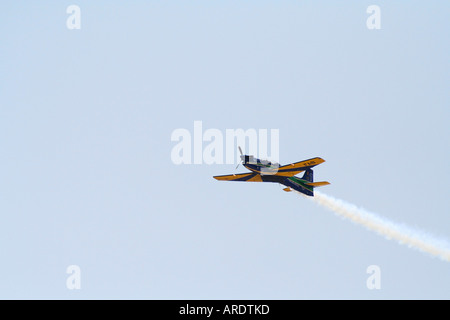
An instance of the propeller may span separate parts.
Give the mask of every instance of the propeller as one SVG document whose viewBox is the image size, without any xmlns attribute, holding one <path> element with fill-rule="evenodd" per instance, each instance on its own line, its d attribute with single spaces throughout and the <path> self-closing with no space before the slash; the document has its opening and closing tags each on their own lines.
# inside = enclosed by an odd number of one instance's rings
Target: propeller
<svg viewBox="0 0 450 320">
<path fill-rule="evenodd" d="M 243 160 L 243 154 L 242 150 L 240 146 L 238 146 L 239 151 L 241 156 L 241 160 L 242 158 Z M 241 161 L 241 162 L 239 162 L 235 169 L 236 170 L 241 163 L 242 163 L 242 159 Z"/>
</svg>

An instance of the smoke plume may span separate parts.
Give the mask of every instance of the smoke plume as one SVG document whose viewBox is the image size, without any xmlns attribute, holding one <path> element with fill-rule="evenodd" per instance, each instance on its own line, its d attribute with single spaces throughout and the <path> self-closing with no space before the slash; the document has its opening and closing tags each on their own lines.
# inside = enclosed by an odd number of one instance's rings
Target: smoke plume
<svg viewBox="0 0 450 320">
<path fill-rule="evenodd" d="M 445 240 L 436 238 L 430 234 L 410 227 L 402 224 L 396 223 L 374 213 L 369 212 L 352 204 L 346 202 L 324 194 L 314 190 L 314 197 L 308 197 L 320 205 L 332 210 L 336 215 L 350 220 L 382 235 L 389 239 L 395 239 L 400 243 L 438 257 L 446 261 L 450 262 L 450 243 Z"/>
</svg>

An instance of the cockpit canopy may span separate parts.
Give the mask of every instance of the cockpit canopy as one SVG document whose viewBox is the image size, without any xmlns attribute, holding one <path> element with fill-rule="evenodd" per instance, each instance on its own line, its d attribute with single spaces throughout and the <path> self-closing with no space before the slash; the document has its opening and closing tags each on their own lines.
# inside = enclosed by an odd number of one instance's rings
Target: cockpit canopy
<svg viewBox="0 0 450 320">
<path fill-rule="evenodd" d="M 262 166 L 270 166 L 279 167 L 280 165 L 280 164 L 276 162 L 272 162 L 267 160 L 262 160 L 258 159 L 251 155 L 242 155 L 241 158 L 243 160 L 244 164 L 252 164 Z"/>
</svg>

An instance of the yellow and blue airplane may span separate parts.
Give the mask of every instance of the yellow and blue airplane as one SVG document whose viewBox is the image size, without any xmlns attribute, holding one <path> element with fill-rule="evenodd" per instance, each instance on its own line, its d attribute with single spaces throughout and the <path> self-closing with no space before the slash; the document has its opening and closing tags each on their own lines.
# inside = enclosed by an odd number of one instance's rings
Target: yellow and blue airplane
<svg viewBox="0 0 450 320">
<path fill-rule="evenodd" d="M 330 184 L 328 181 L 314 182 L 313 179 L 313 167 L 326 161 L 319 157 L 318 157 L 281 166 L 277 163 L 272 163 L 268 161 L 257 159 L 250 155 L 243 155 L 241 148 L 239 146 L 240 156 L 243 166 L 250 170 L 252 172 L 236 174 L 216 176 L 212 177 L 221 181 L 235 181 L 258 182 L 272 182 L 279 183 L 287 187 L 282 190 L 289 192 L 294 190 L 309 196 L 314 196 L 314 188 Z M 301 177 L 294 176 L 301 172 L 305 174 Z"/>
</svg>

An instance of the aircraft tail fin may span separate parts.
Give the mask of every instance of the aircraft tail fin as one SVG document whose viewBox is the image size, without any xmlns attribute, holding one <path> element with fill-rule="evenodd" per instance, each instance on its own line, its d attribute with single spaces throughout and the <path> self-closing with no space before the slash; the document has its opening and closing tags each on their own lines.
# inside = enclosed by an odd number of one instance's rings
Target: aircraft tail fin
<svg viewBox="0 0 450 320">
<path fill-rule="evenodd" d="M 305 172 L 302 178 L 302 179 L 312 183 L 313 181 L 313 170 L 309 168 L 305 170 Z"/>
</svg>

